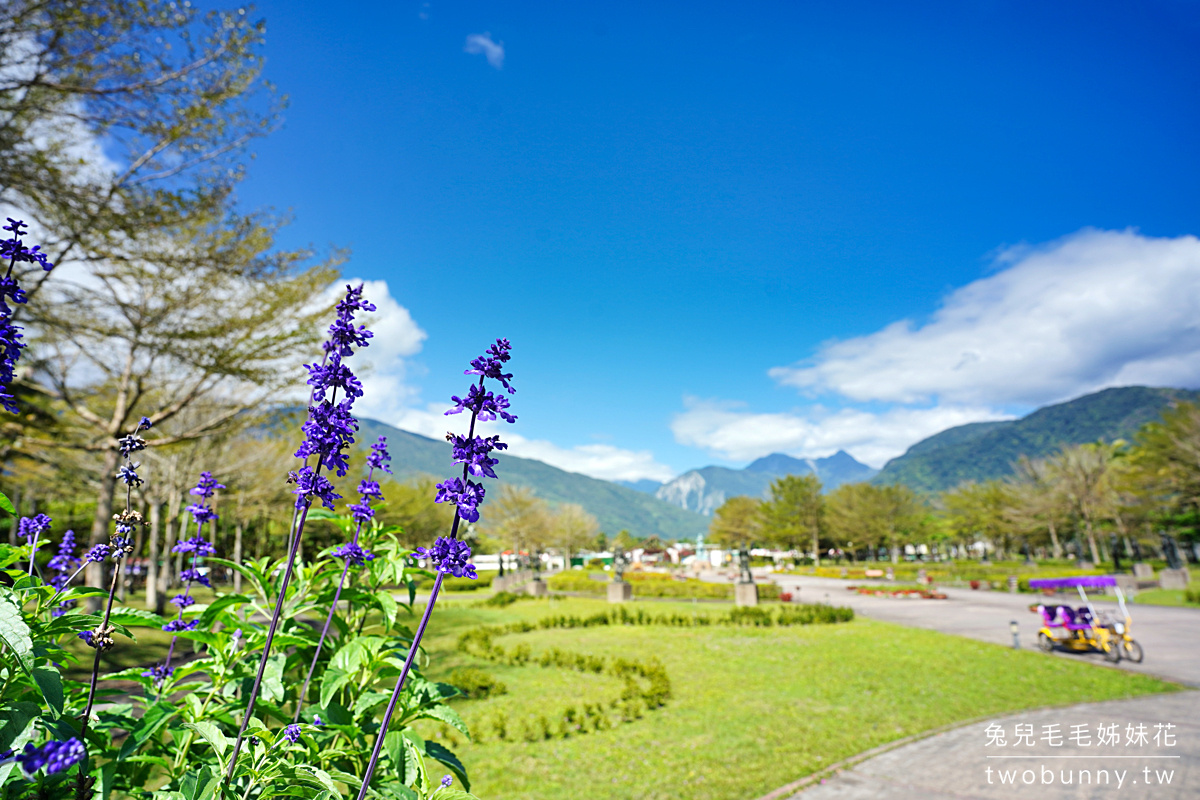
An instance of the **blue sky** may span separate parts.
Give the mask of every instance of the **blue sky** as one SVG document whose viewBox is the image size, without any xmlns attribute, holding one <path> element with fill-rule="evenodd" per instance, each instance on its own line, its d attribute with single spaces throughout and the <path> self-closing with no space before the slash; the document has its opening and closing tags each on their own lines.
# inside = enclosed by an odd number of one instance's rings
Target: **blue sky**
<svg viewBox="0 0 1200 800">
<path fill-rule="evenodd" d="M 366 2 L 339 6 L 290 0 L 257 5 L 268 22 L 267 75 L 291 98 L 283 128 L 259 143 L 240 201 L 294 213 L 284 244 L 347 245 L 354 251 L 346 272 L 391 295 L 376 352 L 374 416 L 431 435 L 444 426 L 433 409 L 462 388 L 461 367 L 496 335 L 514 341 L 518 452 L 605 478 L 665 477 L 710 462 L 737 466 L 771 451 L 821 457 L 841 448 L 876 466 L 926 435 L 969 420 L 999 418 L 1113 384 L 1200 385 L 1200 196 L 1198 7 L 1189 3 L 703 4 Z"/>
</svg>

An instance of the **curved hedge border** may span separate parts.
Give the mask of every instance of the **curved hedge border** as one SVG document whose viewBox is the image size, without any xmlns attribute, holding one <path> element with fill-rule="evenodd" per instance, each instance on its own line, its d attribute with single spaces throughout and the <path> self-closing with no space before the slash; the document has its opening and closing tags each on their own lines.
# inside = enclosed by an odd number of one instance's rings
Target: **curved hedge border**
<svg viewBox="0 0 1200 800">
<path fill-rule="evenodd" d="M 461 651 L 489 661 L 516 666 L 539 665 L 614 677 L 624 682 L 620 694 L 606 701 L 569 706 L 549 718 L 544 714 L 519 722 L 519 732 L 502 711 L 490 718 L 490 730 L 496 739 L 533 741 L 574 736 L 611 728 L 617 722 L 631 722 L 664 705 L 671 695 L 670 679 L 663 665 L 655 658 L 644 661 L 586 654 L 551 647 L 536 657 L 528 644 L 519 644 L 509 648 L 496 644 L 493 639 L 503 636 L 550 629 L 567 629 L 623 625 L 627 626 L 654 625 L 673 627 L 707 627 L 721 625 L 768 627 L 848 622 L 855 617 L 850 608 L 813 604 L 780 607 L 775 611 L 758 607 L 737 608 L 724 615 L 692 614 L 651 614 L 641 609 L 631 612 L 623 607 L 587 616 L 549 615 L 533 623 L 525 621 L 473 628 L 460 635 L 456 647 Z M 477 728 L 476 741 L 483 741 L 482 725 Z"/>
</svg>

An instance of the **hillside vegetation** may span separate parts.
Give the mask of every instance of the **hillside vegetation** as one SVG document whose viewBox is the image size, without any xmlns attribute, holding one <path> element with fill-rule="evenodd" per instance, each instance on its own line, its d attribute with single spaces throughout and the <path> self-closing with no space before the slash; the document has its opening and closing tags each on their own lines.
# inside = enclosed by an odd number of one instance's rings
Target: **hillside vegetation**
<svg viewBox="0 0 1200 800">
<path fill-rule="evenodd" d="M 1140 426 L 1161 417 L 1162 412 L 1177 401 L 1195 401 L 1200 398 L 1200 392 L 1168 388 L 1122 387 L 1102 391 L 1067 402 L 1042 408 L 1019 420 L 975 423 L 949 429 L 915 444 L 903 455 L 888 462 L 872 482 L 878 484 L 903 484 L 917 491 L 931 493 L 950 489 L 965 481 L 981 482 L 1013 474 L 1013 464 L 1023 455 L 1034 459 L 1050 456 L 1065 445 L 1075 445 L 1103 440 L 1130 439 Z"/>
</svg>

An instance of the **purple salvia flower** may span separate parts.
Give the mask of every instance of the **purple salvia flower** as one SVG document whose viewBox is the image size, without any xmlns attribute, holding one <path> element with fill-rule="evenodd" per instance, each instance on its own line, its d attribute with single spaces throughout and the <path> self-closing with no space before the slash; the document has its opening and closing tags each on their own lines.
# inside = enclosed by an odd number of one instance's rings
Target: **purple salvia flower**
<svg viewBox="0 0 1200 800">
<path fill-rule="evenodd" d="M 184 610 L 194 604 L 194 599 L 190 594 L 192 583 L 199 582 L 206 586 L 211 586 L 208 578 L 200 572 L 197 563 L 199 558 L 213 555 L 216 548 L 203 537 L 202 532 L 205 523 L 217 519 L 216 513 L 202 502 L 187 507 L 196 524 L 196 535 L 178 542 L 172 547 L 172 551 L 178 553 L 190 553 L 192 557 L 189 568 L 181 570 L 180 577 L 184 582 L 184 590 L 170 601 L 179 608 L 178 617 L 163 625 L 162 629 L 173 634 L 198 629 L 198 620 L 183 621 Z M 205 499 L 211 498 L 217 489 L 227 488 L 217 482 L 210 471 L 203 471 L 196 486 L 190 490 L 190 494 Z M 162 666 L 162 677 L 155 680 L 160 689 L 163 682 L 173 671 L 170 666 L 177 637 L 173 636 L 166 658 Z"/>
<path fill-rule="evenodd" d="M 366 459 L 369 469 L 379 469 L 391 475 L 390 462 L 391 458 L 387 449 L 385 436 L 380 436 L 375 444 L 370 446 L 370 451 Z"/>
<path fill-rule="evenodd" d="M 47 514 L 38 514 L 31 518 L 21 518 L 18 523 L 18 534 L 26 539 L 31 546 L 28 574 L 32 575 L 33 573 L 39 536 L 49 530 L 53 521 Z"/>
<path fill-rule="evenodd" d="M 143 481 L 137 474 L 135 470 L 141 465 L 135 462 L 130 462 L 129 464 L 123 465 L 118 469 L 117 476 L 120 480 L 128 486 L 137 487 L 142 485 Z"/>
<path fill-rule="evenodd" d="M 469 563 L 471 549 L 465 542 L 448 537 L 440 537 L 432 548 L 425 548 L 419 547 L 414 550 L 414 555 L 419 558 L 429 560 L 435 565 L 438 572 L 444 574 L 450 574 L 456 577 L 467 577 L 473 580 L 477 578 L 475 567 Z"/>
<path fill-rule="evenodd" d="M 86 755 L 86 749 L 79 739 L 73 737 L 64 741 L 52 740 L 40 747 L 36 746 L 31 742 L 26 744 L 23 751 L 15 757 L 26 777 L 31 777 L 44 767 L 47 775 L 65 770 L 81 760 Z"/>
<path fill-rule="evenodd" d="M 18 523 L 18 535 L 28 540 L 35 540 L 40 534 L 48 531 L 52 524 L 52 518 L 42 512 L 32 517 L 21 518 Z"/>
<path fill-rule="evenodd" d="M 453 779 L 451 775 L 447 774 L 443 776 L 440 782 L 442 787 L 448 788 L 453 784 Z"/>
<path fill-rule="evenodd" d="M 358 542 L 363 524 L 371 520 L 374 512 L 370 505 L 371 499 L 382 499 L 382 492 L 378 483 L 373 479 L 375 468 L 387 470 L 386 464 L 390 462 L 391 457 L 386 448 L 386 437 L 380 436 L 377 442 L 371 446 L 367 459 L 368 475 L 359 485 L 360 502 L 349 506 L 357 525 L 352 541 L 335 550 L 334 555 L 344 560 L 343 571 L 326 620 L 297 704 L 294 722 L 299 720 L 304 701 L 335 612 L 350 567 L 362 568 L 366 562 L 374 559 L 375 555 L 361 547 Z"/>
<path fill-rule="evenodd" d="M 212 497 L 217 489 L 223 489 L 227 488 L 225 485 L 219 484 L 209 471 L 203 471 L 195 488 L 189 489 L 189 494 L 207 499 Z"/>
<path fill-rule="evenodd" d="M 85 555 L 85 559 L 90 562 L 97 563 L 103 562 L 108 556 L 111 549 L 110 545 L 105 543 L 101 543 L 93 546 Z"/>
<path fill-rule="evenodd" d="M 334 484 L 307 465 L 298 470 L 289 474 L 291 481 L 297 486 L 292 492 L 298 496 L 295 505 L 297 509 L 309 507 L 314 499 L 320 500 L 323 505 L 330 510 L 334 509 L 334 501 L 343 497 L 334 491 Z"/>
<path fill-rule="evenodd" d="M 165 680 L 173 674 L 174 668 L 169 667 L 164 664 L 152 666 L 154 667 L 141 673 L 142 676 L 151 678 L 155 687 L 161 687 Z"/>
<path fill-rule="evenodd" d="M 36 263 L 47 272 L 54 267 L 37 245 L 28 249 L 19 238 L 25 233 L 26 223 L 9 218 L 9 224 L 2 229 L 13 234 L 12 238 L 0 240 L 0 259 L 8 260 L 8 268 L 0 283 L 0 404 L 13 415 L 20 412 L 10 388 L 14 375 L 15 366 L 26 344 L 21 333 L 22 328 L 11 323 L 13 311 L 6 301 L 10 300 L 15 304 L 26 304 L 27 296 L 11 273 L 17 263 Z"/>
<path fill-rule="evenodd" d="M 293 744 L 298 744 L 301 739 L 301 725 L 293 723 L 286 726 L 283 731 L 283 738 Z"/>
<path fill-rule="evenodd" d="M 457 506 L 449 537 L 440 537 L 431 549 L 420 548 L 414 553 L 437 563 L 437 575 L 429 599 L 381 722 L 372 753 L 363 776 L 357 800 L 364 800 L 367 795 L 389 725 L 402 689 L 425 631 L 446 574 L 476 578 L 475 569 L 469 564 L 470 548 L 455 538 L 461 521 L 476 522 L 479 517 L 478 507 L 486 496 L 483 487 L 468 480 L 473 465 L 479 473 L 493 478 L 495 461 L 489 457 L 490 450 L 502 448 L 496 437 L 475 437 L 475 422 L 493 420 L 498 416 L 511 424 L 517 418 L 508 412 L 509 402 L 503 395 L 496 396 L 483 388 L 486 379 L 498 380 L 511 395 L 515 391 L 509 382 L 513 375 L 502 372 L 502 365 L 510 359 L 511 344 L 505 339 L 500 339 L 480 358 L 473 361 L 467 374 L 479 375 L 479 381 L 471 386 L 465 399 L 451 397 L 456 406 L 445 413 L 456 414 L 469 409 L 471 417 L 467 434 L 463 437 L 448 436 L 455 445 L 454 462 L 464 464 L 462 477 L 438 483 L 435 502 L 452 502 Z"/>
<path fill-rule="evenodd" d="M 323 347 L 326 355 L 324 364 L 317 368 L 307 367 L 312 391 L 308 418 L 302 427 L 306 438 L 294 455 L 299 459 L 316 456 L 316 467 L 306 464 L 289 475 L 289 481 L 295 483 L 295 507 L 299 514 L 292 533 L 284 575 L 280 583 L 272 620 L 268 630 L 256 676 L 229 761 L 226 777 L 228 783 L 232 778 L 247 725 L 252 716 L 274 637 L 279 625 L 284 599 L 291 577 L 309 509 L 316 500 L 333 510 L 335 500 L 340 498 L 330 481 L 320 473 L 323 468 L 344 476 L 350 467 L 344 450 L 354 443 L 359 424 L 352 412 L 353 401 L 361 394 L 361 385 L 342 361 L 353 354 L 354 348 L 366 346 L 372 334 L 363 327 L 354 325 L 354 314 L 359 311 L 374 311 L 376 307 L 363 298 L 363 286 L 349 287 L 336 307 L 337 317 L 328 330 L 329 336 Z M 297 706 L 297 716 L 303 703 L 303 696 Z M 343 398 L 337 399 L 339 390 L 343 391 Z"/>
<path fill-rule="evenodd" d="M 454 463 L 460 463 L 465 465 L 469 473 L 476 476 L 497 477 L 493 468 L 498 464 L 498 460 L 490 457 L 490 453 L 494 450 L 502 450 L 507 449 L 508 445 L 500 441 L 498 436 L 486 437 L 466 437 L 448 432 L 446 439 L 451 442 L 453 449 L 453 457 Z"/>
<path fill-rule="evenodd" d="M 197 535 L 177 543 L 172 548 L 172 552 L 183 553 L 193 553 L 195 558 L 211 556 L 215 553 L 215 547 L 210 543 L 201 535 Z"/>
<path fill-rule="evenodd" d="M 498 416 L 510 423 L 516 422 L 517 417 L 506 412 L 510 405 L 507 398 L 503 395 L 497 395 L 483 389 L 478 384 L 473 384 L 470 388 L 465 399 L 453 395 L 451 399 L 456 405 L 444 414 L 451 415 L 460 413 L 465 410 L 470 410 L 479 421 L 493 421 Z"/>
<path fill-rule="evenodd" d="M 151 429 L 153 425 L 150 419 L 146 416 L 142 416 L 139 422 L 139 429 L 147 430 Z"/>
<path fill-rule="evenodd" d="M 438 490 L 434 502 L 443 503 L 447 502 L 456 504 L 458 516 L 469 522 L 476 522 L 479 518 L 478 506 L 483 502 L 486 493 L 483 486 L 470 481 L 458 478 L 454 478 L 435 485 Z"/>
<path fill-rule="evenodd" d="M 374 560 L 375 556 L 372 552 L 365 550 L 355 542 L 350 542 L 333 551 L 334 556 L 344 559 L 347 566 L 361 567 L 368 561 Z"/>
</svg>

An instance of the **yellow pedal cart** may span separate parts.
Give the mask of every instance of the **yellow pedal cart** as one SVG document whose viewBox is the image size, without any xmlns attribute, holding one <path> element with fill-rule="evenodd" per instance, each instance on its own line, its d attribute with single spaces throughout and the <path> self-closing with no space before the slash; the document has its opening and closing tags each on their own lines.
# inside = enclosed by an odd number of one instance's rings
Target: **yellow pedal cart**
<svg viewBox="0 0 1200 800">
<path fill-rule="evenodd" d="M 1124 658 L 1139 664 L 1143 659 L 1143 649 L 1131 636 L 1131 620 L 1122 591 L 1113 576 L 1080 576 L 1067 578 L 1035 579 L 1028 581 L 1032 589 L 1052 590 L 1076 588 L 1084 605 L 1076 608 L 1063 604 L 1040 604 L 1030 610 L 1042 615 L 1043 625 L 1038 634 L 1039 647 L 1048 653 L 1059 647 L 1074 651 L 1099 651 L 1114 664 Z M 1111 588 L 1115 590 L 1119 608 L 1119 616 L 1106 611 L 1099 615 L 1085 592 L 1085 588 Z"/>
</svg>

